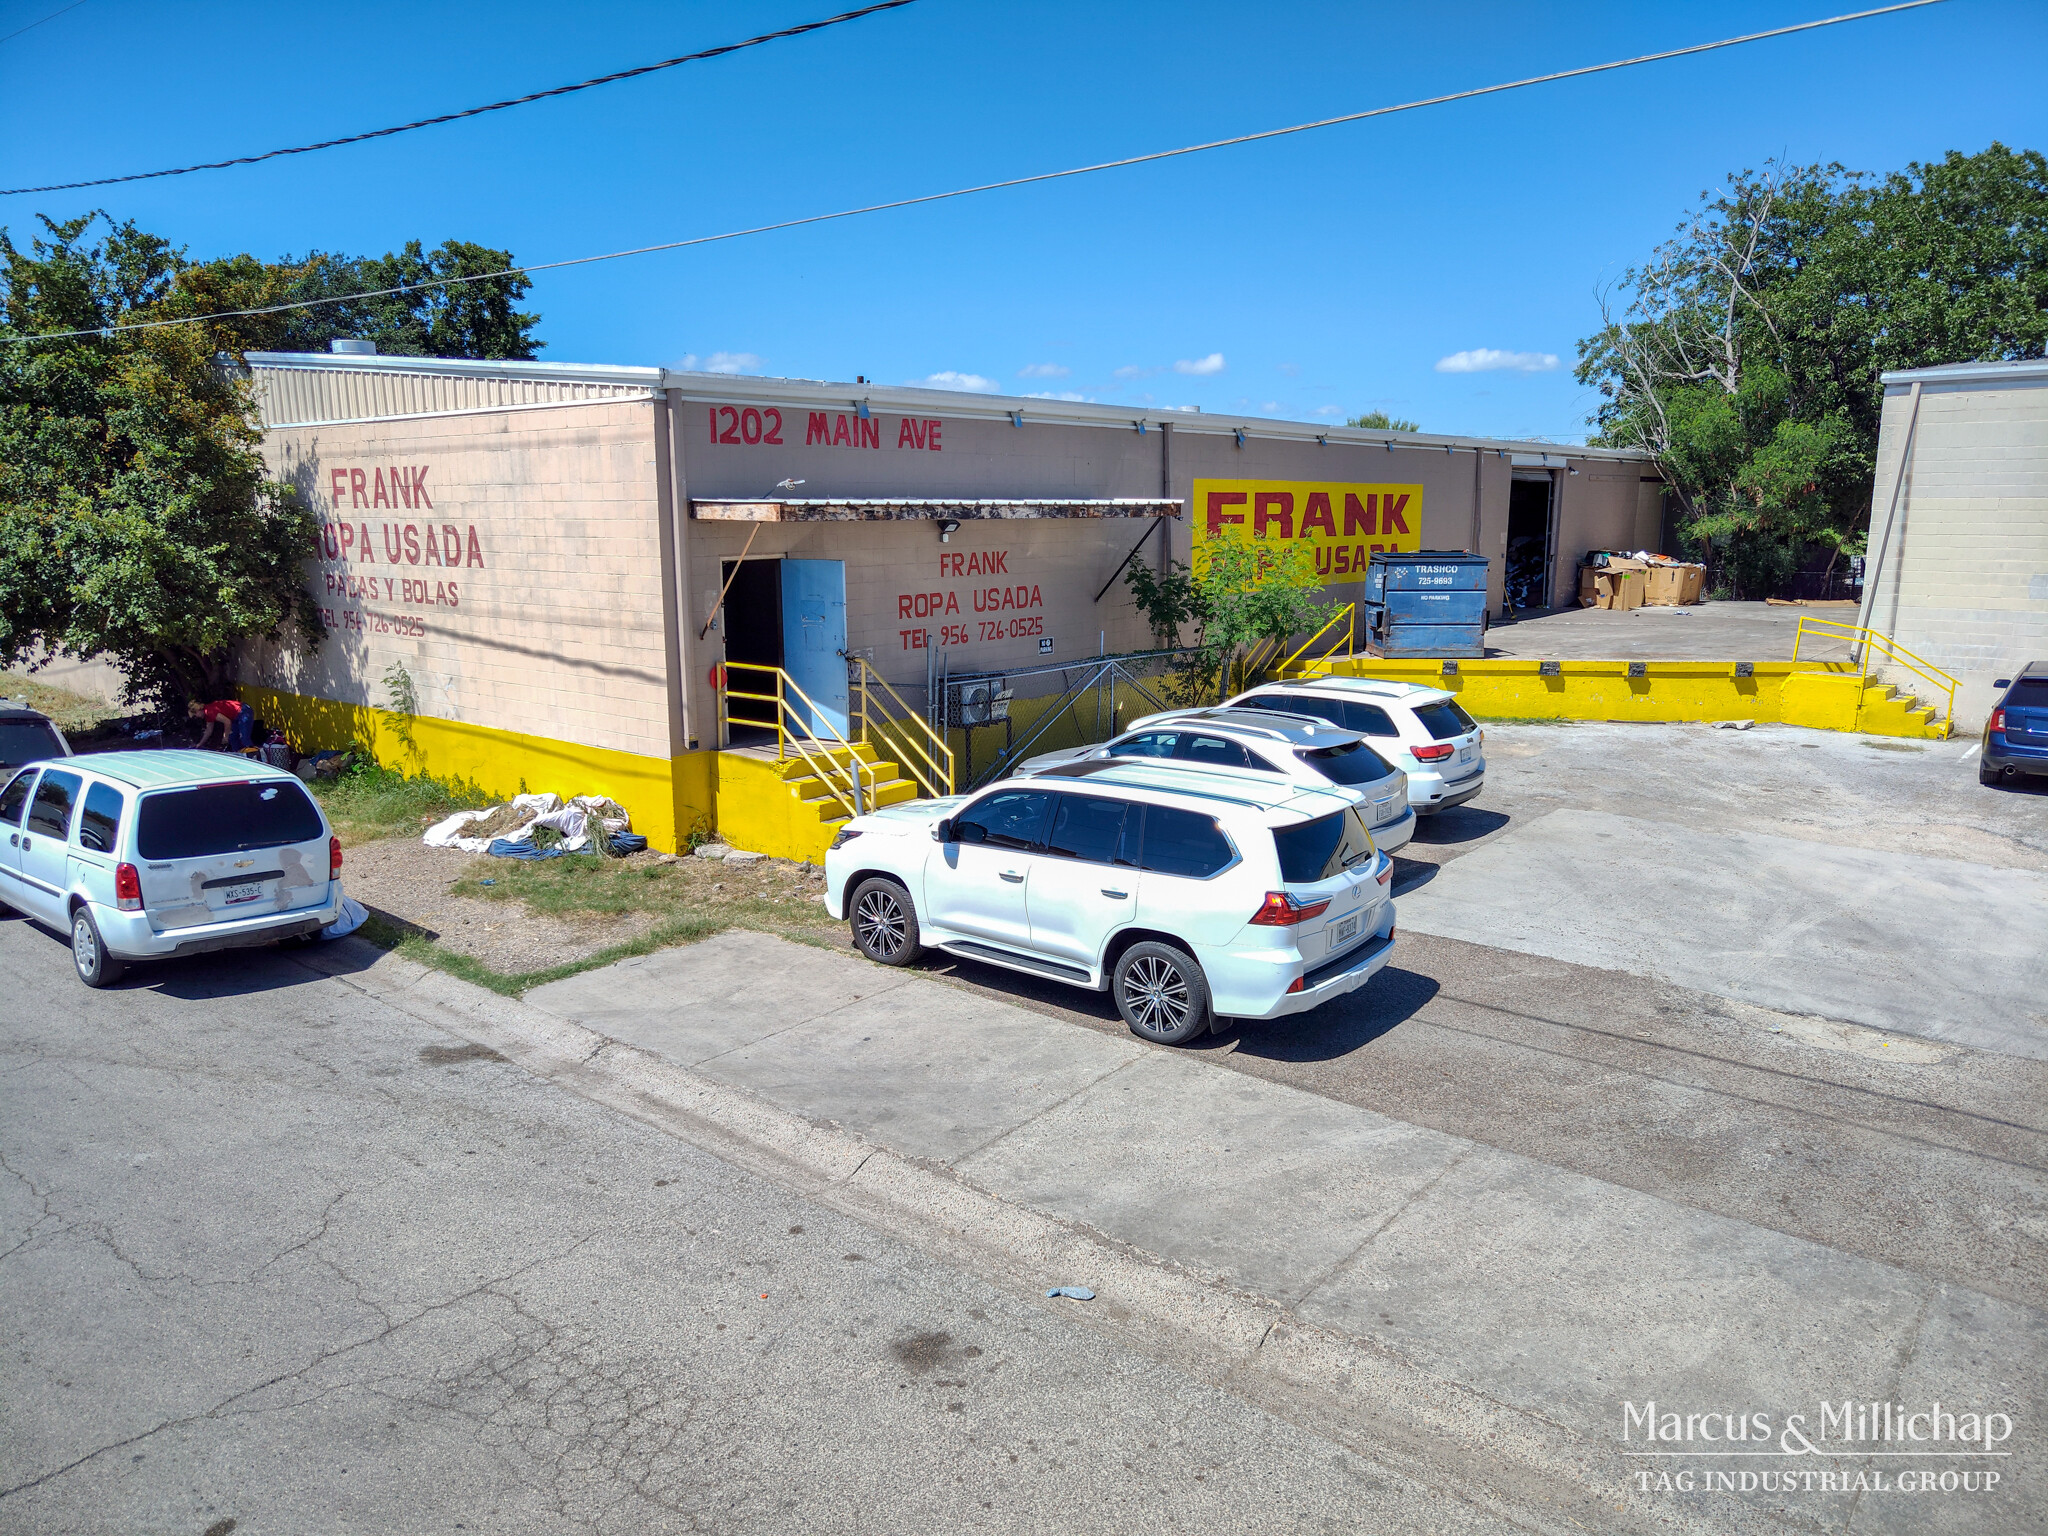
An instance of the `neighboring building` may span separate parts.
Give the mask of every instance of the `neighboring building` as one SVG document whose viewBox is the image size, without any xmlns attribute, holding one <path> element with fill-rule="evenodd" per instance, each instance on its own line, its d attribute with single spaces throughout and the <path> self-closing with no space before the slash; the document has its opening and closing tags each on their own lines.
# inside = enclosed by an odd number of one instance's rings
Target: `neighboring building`
<svg viewBox="0 0 2048 1536">
<path fill-rule="evenodd" d="M 1477 549 L 1493 559 L 1491 602 L 1498 610 L 1510 532 L 1534 562 L 1523 573 L 1536 600 L 1572 601 L 1577 561 L 1587 549 L 1655 546 L 1661 505 L 1652 466 L 1634 453 L 880 386 L 678 373 L 663 369 L 345 355 L 251 354 L 270 466 L 320 514 L 322 545 L 309 570 L 331 633 L 317 651 L 254 647 L 243 672 L 269 713 L 321 745 L 376 726 L 363 709 L 414 700 L 406 752 L 418 766 L 502 792 L 528 787 L 612 793 L 661 847 L 718 810 L 722 663 L 782 665 L 829 714 L 844 708 L 846 657 L 863 657 L 918 710 L 936 651 L 955 676 L 1148 648 L 1153 640 L 1115 573 L 1124 559 L 1189 561 L 1210 536 L 1295 546 L 1350 601 L 1371 549 Z"/>
<path fill-rule="evenodd" d="M 2033 659 L 2048 658 L 2048 359 L 2017 362 L 1960 364 L 1887 373 L 1860 621 L 1960 679 L 1956 713 L 1959 731 L 1978 728 L 1992 703 L 1992 683 Z M 1927 698 L 1911 676 L 1895 669 L 1888 679 Z"/>
</svg>

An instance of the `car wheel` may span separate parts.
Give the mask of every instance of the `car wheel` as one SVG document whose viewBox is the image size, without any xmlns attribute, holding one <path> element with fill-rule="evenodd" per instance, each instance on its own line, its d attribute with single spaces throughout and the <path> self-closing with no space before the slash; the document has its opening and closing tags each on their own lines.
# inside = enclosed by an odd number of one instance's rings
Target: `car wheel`
<svg viewBox="0 0 2048 1536">
<path fill-rule="evenodd" d="M 100 988 L 108 986 L 119 980 L 126 968 L 124 963 L 108 953 L 89 908 L 81 906 L 74 913 L 72 921 L 72 950 L 75 967 L 82 982 L 89 987 Z"/>
<path fill-rule="evenodd" d="M 849 919 L 855 944 L 864 956 L 883 965 L 900 966 L 909 964 L 921 954 L 919 926 L 912 901 L 906 889 L 894 880 L 877 877 L 862 882 L 856 889 L 849 905 Z"/>
<path fill-rule="evenodd" d="M 1209 990 L 1199 965 L 1184 951 L 1170 944 L 1148 941 L 1134 945 L 1120 958 L 1114 971 L 1113 990 L 1118 1009 L 1131 1032 L 1147 1040 L 1177 1046 L 1204 1035 L 1211 1025 Z"/>
<path fill-rule="evenodd" d="M 1979 770 L 1979 781 L 1981 785 L 1995 785 L 1999 780 L 1999 774 L 1997 770 L 1991 769 L 1980 763 Z"/>
</svg>

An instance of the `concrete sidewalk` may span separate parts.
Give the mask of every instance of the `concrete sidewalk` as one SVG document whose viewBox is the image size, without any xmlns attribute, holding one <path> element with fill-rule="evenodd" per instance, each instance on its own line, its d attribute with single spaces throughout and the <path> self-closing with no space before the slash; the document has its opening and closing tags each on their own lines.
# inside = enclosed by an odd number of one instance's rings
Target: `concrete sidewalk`
<svg viewBox="0 0 2048 1536">
<path fill-rule="evenodd" d="M 1222 1070 L 1194 1056 L 1066 1024 L 940 981 L 752 934 L 733 933 L 536 989 L 526 1002 L 813 1120 L 831 1120 L 888 1150 L 944 1166 L 978 1188 L 1283 1303 L 1304 1321 L 1353 1336 L 1573 1438 L 1602 1481 L 1653 1464 L 1622 1459 L 1624 1402 L 1699 1411 L 1806 1415 L 1811 1429 L 1822 1401 L 1942 1402 L 2008 1413 L 2030 1433 L 2048 1411 L 2048 1320 L 2039 1311 L 1282 1085 Z M 2048 1492 L 2029 1447 L 2018 1447 L 1996 1491 L 1963 1501 L 1867 1495 L 1853 1507 L 1857 1530 L 2048 1530 Z M 1851 1508 L 1846 1499 L 1758 1492 L 1746 1496 L 1753 1513 L 1838 1526 Z M 1874 1447 L 1831 1445 L 1830 1473 L 1897 1466 L 1865 1458 Z"/>
</svg>

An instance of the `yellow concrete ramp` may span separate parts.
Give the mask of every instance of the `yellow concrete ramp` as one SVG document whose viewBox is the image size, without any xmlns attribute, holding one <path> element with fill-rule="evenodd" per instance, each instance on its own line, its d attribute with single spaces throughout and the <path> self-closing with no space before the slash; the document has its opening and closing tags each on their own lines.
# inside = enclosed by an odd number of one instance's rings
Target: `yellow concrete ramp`
<svg viewBox="0 0 2048 1536">
<path fill-rule="evenodd" d="M 811 749 L 825 775 L 801 756 L 775 757 L 771 751 L 729 750 L 717 754 L 716 821 L 720 839 L 739 849 L 818 864 L 837 831 L 850 817 L 845 769 L 849 748 Z M 917 798 L 918 785 L 900 773 L 897 763 L 879 758 L 871 744 L 859 743 L 849 750 L 862 764 L 863 809 L 869 810 Z"/>
</svg>

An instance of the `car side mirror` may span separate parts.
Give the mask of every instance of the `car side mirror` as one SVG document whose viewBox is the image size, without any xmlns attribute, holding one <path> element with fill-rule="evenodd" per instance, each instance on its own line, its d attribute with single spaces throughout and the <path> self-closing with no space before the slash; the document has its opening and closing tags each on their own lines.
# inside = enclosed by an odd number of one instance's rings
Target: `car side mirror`
<svg viewBox="0 0 2048 1536">
<path fill-rule="evenodd" d="M 2002 678 L 1994 681 L 1994 688 L 2002 690 L 2008 688 L 2011 684 L 2011 678 Z"/>
<path fill-rule="evenodd" d="M 950 818 L 941 818 L 932 826 L 931 835 L 934 841 L 941 843 L 953 842 L 953 827 Z"/>
</svg>

